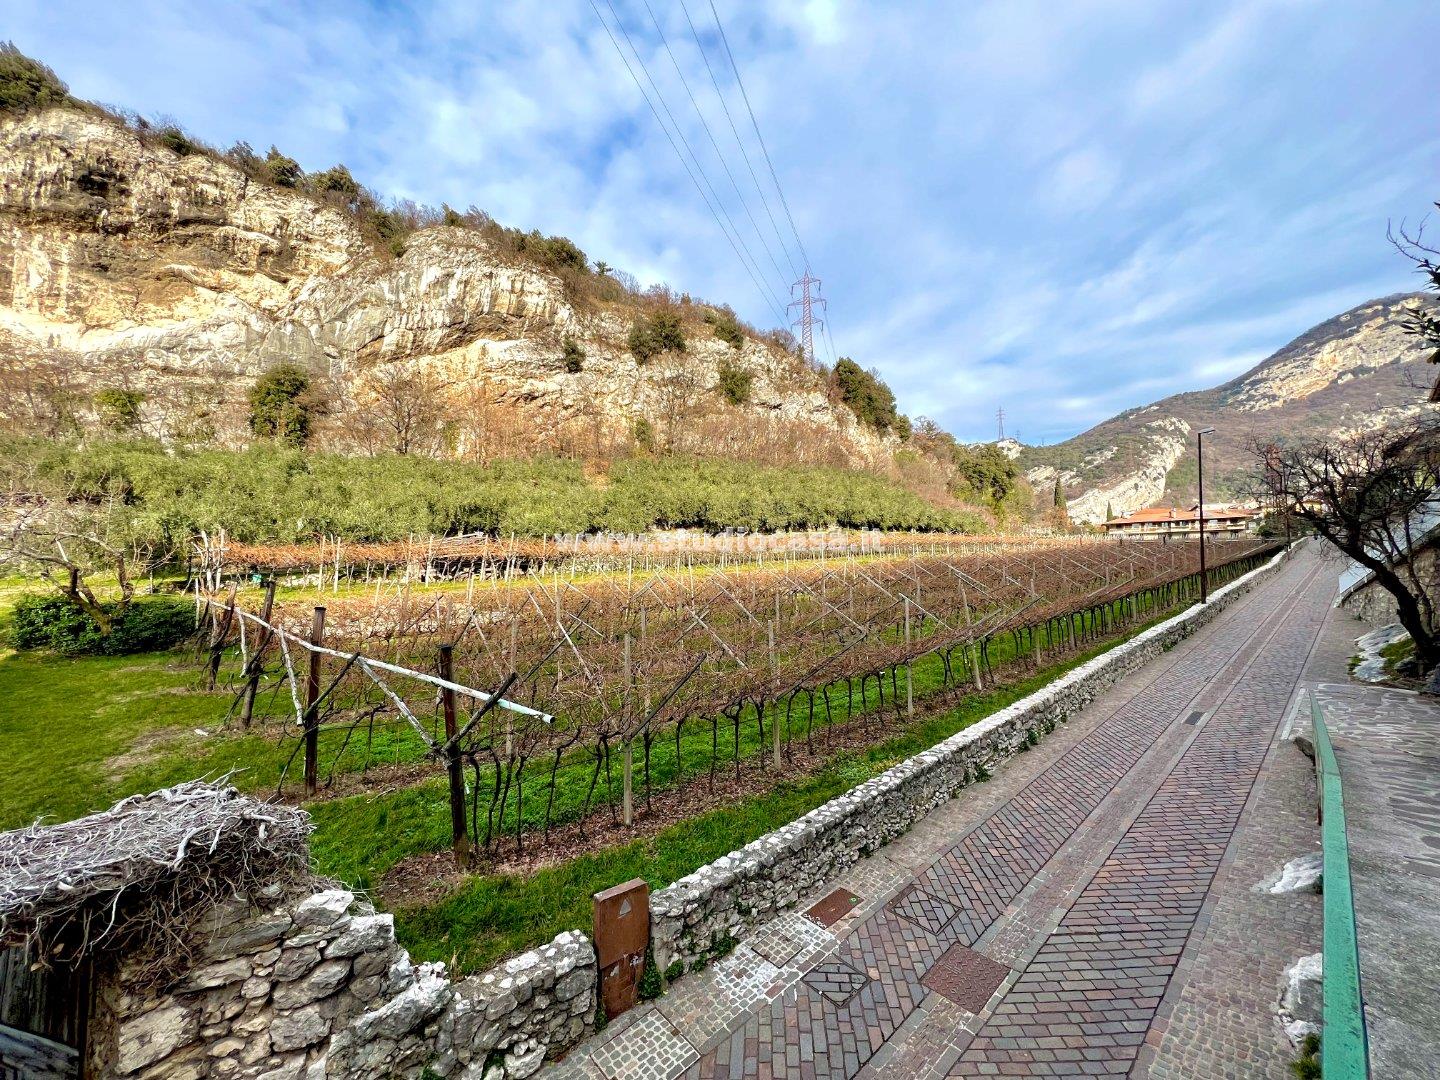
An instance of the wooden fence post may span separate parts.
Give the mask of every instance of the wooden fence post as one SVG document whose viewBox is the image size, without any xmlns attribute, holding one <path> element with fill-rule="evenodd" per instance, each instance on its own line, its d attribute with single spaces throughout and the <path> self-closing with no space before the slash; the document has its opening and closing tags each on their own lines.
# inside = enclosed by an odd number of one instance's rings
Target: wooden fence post
<svg viewBox="0 0 1440 1080">
<path fill-rule="evenodd" d="M 318 651 L 310 650 L 307 682 L 306 709 L 303 720 L 304 734 L 304 782 L 307 796 L 314 796 L 317 788 L 318 770 L 318 701 L 320 694 L 321 670 L 321 655 Z M 316 646 L 321 646 L 324 632 L 326 609 L 320 605 L 314 608 L 310 643 Z"/>
<path fill-rule="evenodd" d="M 449 743 L 458 732 L 454 689 L 444 686 L 441 692 L 445 734 L 447 745 L 445 760 L 447 771 L 452 832 L 452 847 L 458 867 L 468 869 L 472 862 L 472 846 L 467 826 L 465 808 L 465 790 L 460 747 Z M 453 645 L 441 644 L 439 651 L 441 678 L 453 683 Z"/>
<path fill-rule="evenodd" d="M 247 680 L 241 706 L 241 722 L 243 728 L 248 728 L 252 722 L 254 704 L 263 667 L 262 658 L 263 649 L 268 644 L 271 634 L 269 624 L 271 619 L 276 588 L 276 580 L 272 575 L 267 581 L 264 599 L 261 606 L 260 619 L 266 626 L 257 637 L 255 648 L 250 657 L 250 669 L 247 673 Z"/>
</svg>

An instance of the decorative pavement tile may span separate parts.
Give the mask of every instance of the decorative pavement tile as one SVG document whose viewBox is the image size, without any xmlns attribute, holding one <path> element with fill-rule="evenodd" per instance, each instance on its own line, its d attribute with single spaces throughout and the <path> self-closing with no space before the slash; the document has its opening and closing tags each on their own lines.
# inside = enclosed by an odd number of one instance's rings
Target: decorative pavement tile
<svg viewBox="0 0 1440 1080">
<path fill-rule="evenodd" d="M 956 907 L 948 902 L 913 885 L 903 891 L 887 905 L 888 909 L 898 916 L 906 919 L 933 933 L 939 933 L 957 912 Z"/>
<path fill-rule="evenodd" d="M 683 981 L 656 1003 L 659 1010 L 702 1053 L 713 1047 L 739 1022 L 747 1018 L 763 1003 L 782 992 L 786 984 L 785 973 L 748 945 L 740 945 L 728 956 L 714 964 L 702 975 Z"/>
<path fill-rule="evenodd" d="M 812 920 L 792 912 L 788 912 L 771 920 L 758 929 L 745 942 L 760 956 L 778 966 L 794 968 L 803 964 L 806 958 L 835 947 L 838 942 L 830 932 Z"/>
<path fill-rule="evenodd" d="M 592 1051 L 592 1060 L 607 1080 L 671 1080 L 695 1062 L 699 1055 L 694 1045 L 681 1035 L 666 1017 L 657 1010 L 650 1010 L 622 1031 L 623 1037 L 611 1039 Z"/>
<path fill-rule="evenodd" d="M 867 976 L 843 961 L 833 960 L 819 965 L 801 980 L 809 988 L 833 1003 L 842 1004 L 847 1001 L 869 981 Z"/>
</svg>

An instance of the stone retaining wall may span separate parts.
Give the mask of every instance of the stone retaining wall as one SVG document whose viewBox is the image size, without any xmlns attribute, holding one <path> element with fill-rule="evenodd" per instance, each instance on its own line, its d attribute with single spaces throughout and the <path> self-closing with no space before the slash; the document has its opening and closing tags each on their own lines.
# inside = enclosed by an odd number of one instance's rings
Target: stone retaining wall
<svg viewBox="0 0 1440 1080">
<path fill-rule="evenodd" d="M 451 983 L 442 964 L 415 964 L 394 937 L 393 916 L 379 913 L 348 891 L 336 888 L 287 897 L 277 894 L 233 901 L 212 910 L 199 929 L 204 951 L 177 982 L 148 989 L 144 971 L 132 962 L 100 980 L 89 1055 L 93 1075 L 131 1080 L 199 1080 L 206 1077 L 265 1080 L 315 1080 L 434 1075 L 474 1080 L 529 1076 L 540 1068 L 547 1053 L 576 1043 L 594 1027 L 596 960 L 589 939 L 577 931 L 560 934 L 551 944 L 511 960 L 486 973 Z"/>
<path fill-rule="evenodd" d="M 1207 607 L 1194 606 L 1070 671 L 1056 681 L 799 818 L 650 895 L 653 952 L 662 971 L 678 961 L 690 968 L 751 928 L 814 893 L 862 858 L 894 839 L 976 777 L 978 768 L 989 769 L 1074 715 L 1111 686 L 1207 624 L 1234 599 L 1275 572 L 1286 555 L 1282 552 L 1263 566 L 1214 592 Z"/>
</svg>

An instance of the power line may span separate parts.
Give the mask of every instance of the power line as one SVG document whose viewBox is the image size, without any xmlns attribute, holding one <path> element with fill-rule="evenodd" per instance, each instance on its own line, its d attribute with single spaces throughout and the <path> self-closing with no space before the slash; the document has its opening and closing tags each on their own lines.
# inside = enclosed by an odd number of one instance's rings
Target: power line
<svg viewBox="0 0 1440 1080">
<path fill-rule="evenodd" d="M 808 272 L 810 261 L 800 237 L 768 150 L 762 135 L 731 48 L 715 7 L 714 0 L 709 0 L 709 5 L 728 59 L 745 103 L 755 133 L 796 243 Z"/>
<path fill-rule="evenodd" d="M 629 46 L 634 57 L 674 129 L 673 135 L 630 63 L 594 0 L 590 0 L 590 4 L 654 116 L 718 225 L 756 287 L 781 324 L 786 321 L 774 298 L 761 283 L 758 267 L 752 266 L 753 259 L 747 260 L 748 249 L 731 221 L 729 230 L 721 219 L 722 212 L 729 221 L 729 216 L 685 137 L 683 132 L 624 26 L 611 0 L 605 0 L 617 27 Z M 684 146 L 695 166 L 693 170 L 681 152 L 680 145 Z M 707 185 L 715 198 L 714 203 L 704 189 Z"/>
<path fill-rule="evenodd" d="M 697 29 L 690 15 L 685 0 L 679 1 L 704 64 L 732 133 L 739 148 L 781 250 L 795 278 L 802 276 L 790 251 L 781 234 L 768 197 L 757 175 L 744 141 L 741 137 L 728 106 L 728 102 L 715 74 Z"/>
<path fill-rule="evenodd" d="M 707 137 L 762 247 L 782 283 L 787 280 L 762 233 L 736 180 L 705 116 L 685 76 L 657 18 L 648 0 L 642 0 L 663 46 L 666 51 Z"/>
</svg>

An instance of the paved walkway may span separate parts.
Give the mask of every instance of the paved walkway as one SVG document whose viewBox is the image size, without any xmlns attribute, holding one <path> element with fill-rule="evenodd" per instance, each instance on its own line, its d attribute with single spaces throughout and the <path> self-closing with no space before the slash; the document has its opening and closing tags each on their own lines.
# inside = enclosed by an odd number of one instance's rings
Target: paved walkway
<svg viewBox="0 0 1440 1080">
<path fill-rule="evenodd" d="M 1306 672 L 1324 709 L 1341 774 L 1349 840 L 1362 981 L 1374 1077 L 1440 1077 L 1440 996 L 1436 990 L 1440 959 L 1440 705 L 1433 697 L 1349 682 L 1345 663 L 1354 651 L 1353 639 L 1370 628 L 1339 613 L 1325 628 L 1313 672 Z"/>
<path fill-rule="evenodd" d="M 1200 633 L 1117 687 L 984 785 L 973 787 L 832 884 L 861 898 L 848 914 L 828 929 L 793 913 L 770 922 L 704 975 L 685 978 L 661 1000 L 634 1010 L 549 1070 L 554 1078 L 1094 1076 L 1285 1077 L 1292 1054 L 1271 1014 L 1284 966 L 1320 941 L 1317 897 L 1272 896 L 1255 886 L 1289 859 L 1315 848 L 1313 774 L 1297 751 L 1276 739 L 1334 595 L 1335 575 L 1312 554 L 1303 553 Z"/>
</svg>

